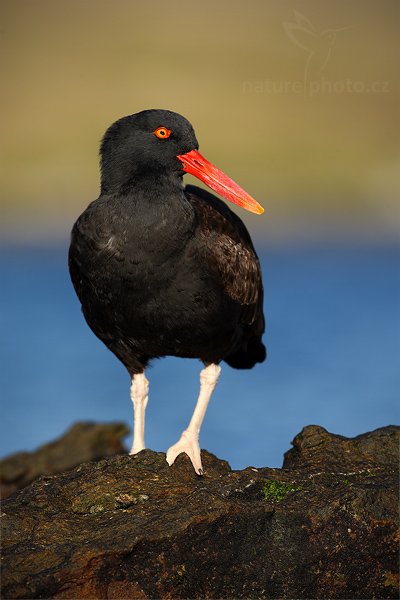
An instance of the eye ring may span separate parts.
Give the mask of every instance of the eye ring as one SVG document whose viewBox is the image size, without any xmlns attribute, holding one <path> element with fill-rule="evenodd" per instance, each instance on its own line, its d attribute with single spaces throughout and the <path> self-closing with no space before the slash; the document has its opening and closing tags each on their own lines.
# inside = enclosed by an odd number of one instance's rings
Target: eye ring
<svg viewBox="0 0 400 600">
<path fill-rule="evenodd" d="M 153 132 L 156 136 L 157 138 L 161 139 L 165 139 L 169 138 L 172 132 L 168 128 L 164 126 L 160 126 Z"/>
</svg>

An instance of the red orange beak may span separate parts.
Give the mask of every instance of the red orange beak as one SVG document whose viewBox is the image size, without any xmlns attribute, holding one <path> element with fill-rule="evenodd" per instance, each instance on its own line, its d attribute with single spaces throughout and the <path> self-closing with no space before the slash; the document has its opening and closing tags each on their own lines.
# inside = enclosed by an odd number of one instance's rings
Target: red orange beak
<svg viewBox="0 0 400 600">
<path fill-rule="evenodd" d="M 264 211 L 260 204 L 225 174 L 202 156 L 198 151 L 193 150 L 185 154 L 176 156 L 182 162 L 184 171 L 195 176 L 216 192 L 228 200 L 249 211 L 261 215 Z"/>
</svg>

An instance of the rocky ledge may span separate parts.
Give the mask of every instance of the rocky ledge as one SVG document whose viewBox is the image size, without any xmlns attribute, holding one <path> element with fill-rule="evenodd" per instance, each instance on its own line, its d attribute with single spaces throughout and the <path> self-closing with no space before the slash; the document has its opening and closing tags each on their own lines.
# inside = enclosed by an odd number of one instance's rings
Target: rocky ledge
<svg viewBox="0 0 400 600">
<path fill-rule="evenodd" d="M 5 498 L 16 491 L 26 486 L 41 475 L 52 475 L 72 468 L 86 461 L 93 461 L 125 452 L 122 440 L 129 432 L 129 428 L 123 423 L 111 423 L 107 424 L 87 422 L 75 423 L 61 438 L 42 446 L 33 452 L 19 452 L 11 455 L 0 461 L 0 489 L 1 497 Z"/>
<path fill-rule="evenodd" d="M 293 448 L 286 453 L 282 469 L 250 468 L 233 472 L 227 463 L 203 450 L 204 478 L 196 477 L 186 456 L 181 455 L 170 469 L 163 454 L 146 450 L 133 457 L 121 455 L 83 464 L 67 472 L 41 477 L 3 502 L 2 509 L 3 570 L 2 581 L 3 598 L 169 599 L 210 598 L 398 598 L 398 560 L 396 540 L 399 428 L 390 426 L 352 438 L 334 435 L 317 426 L 308 426 L 293 440 Z"/>
</svg>

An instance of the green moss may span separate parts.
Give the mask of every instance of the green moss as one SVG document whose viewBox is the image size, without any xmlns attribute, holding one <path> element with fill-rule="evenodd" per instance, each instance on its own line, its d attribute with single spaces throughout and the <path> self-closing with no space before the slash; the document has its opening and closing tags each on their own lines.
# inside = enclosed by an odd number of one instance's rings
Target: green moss
<svg viewBox="0 0 400 600">
<path fill-rule="evenodd" d="M 288 493 L 293 492 L 299 491 L 303 488 L 297 485 L 278 481 L 274 480 L 267 480 L 263 485 L 263 492 L 265 500 L 269 501 L 280 502 L 285 498 Z"/>
</svg>

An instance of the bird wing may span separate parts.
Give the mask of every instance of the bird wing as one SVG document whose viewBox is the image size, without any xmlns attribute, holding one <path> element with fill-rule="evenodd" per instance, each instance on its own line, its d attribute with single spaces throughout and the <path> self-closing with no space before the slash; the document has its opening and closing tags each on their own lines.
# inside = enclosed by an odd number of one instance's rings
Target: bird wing
<svg viewBox="0 0 400 600">
<path fill-rule="evenodd" d="M 226 204 L 207 191 L 191 185 L 185 187 L 185 193 L 195 210 L 199 223 L 200 230 L 203 237 L 208 262 L 212 271 L 217 272 L 226 293 L 242 306 L 241 320 L 244 325 L 252 325 L 257 322 L 260 333 L 264 331 L 263 301 L 263 289 L 260 264 L 249 234 L 244 224 L 238 216 L 230 210 Z"/>
</svg>

